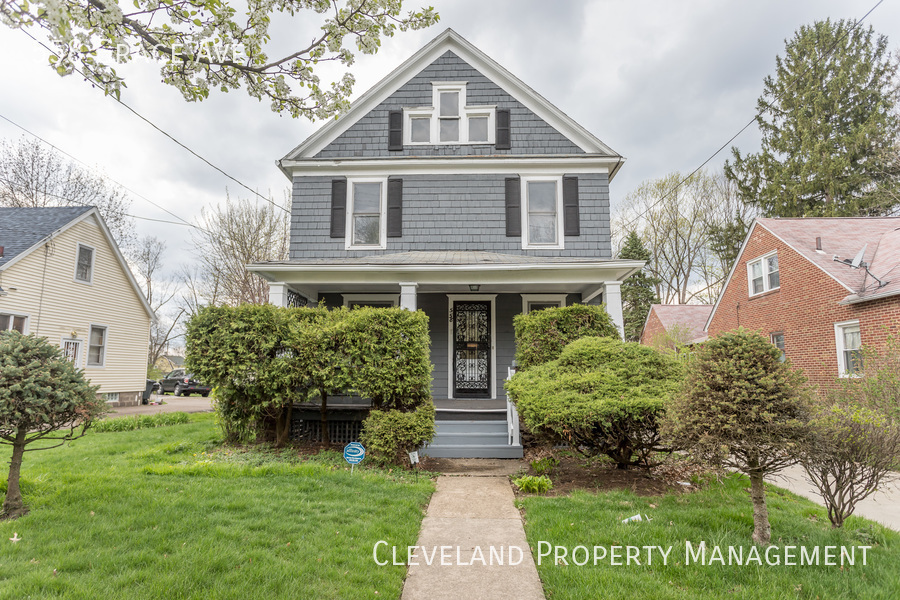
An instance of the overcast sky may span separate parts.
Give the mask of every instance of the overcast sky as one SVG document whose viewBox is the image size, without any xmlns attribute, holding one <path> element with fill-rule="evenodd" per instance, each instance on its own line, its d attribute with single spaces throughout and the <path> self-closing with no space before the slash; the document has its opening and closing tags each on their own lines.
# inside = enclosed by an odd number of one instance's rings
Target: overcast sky
<svg viewBox="0 0 900 600">
<path fill-rule="evenodd" d="M 360 56 L 352 69 L 357 78 L 354 96 L 361 94 L 444 29 L 451 27 L 628 159 L 610 187 L 614 207 L 641 182 L 675 171 L 691 172 L 752 118 L 764 76 L 774 72 L 775 58 L 798 27 L 820 19 L 861 19 L 878 1 L 786 0 L 723 1 L 557 0 L 433 0 L 442 20 L 425 31 L 402 33 L 385 40 L 377 56 Z M 223 202 L 226 194 L 245 197 L 249 194 L 74 75 L 63 79 L 48 67 L 47 52 L 21 32 L 0 25 L 0 51 L 3 57 L 0 114 L 101 170 L 130 189 L 190 221 L 198 217 L 202 207 Z M 158 69 L 138 63 L 124 71 L 129 79 L 122 99 L 161 128 L 254 189 L 281 198 L 289 183 L 273 163 L 322 125 L 271 113 L 270 107 L 240 92 L 216 94 L 202 103 L 186 103 L 178 91 L 159 82 Z M 190 247 L 190 228 L 138 220 L 138 233 L 165 238 L 171 251 L 169 268 L 174 269 Z M 864 22 L 889 37 L 891 50 L 900 49 L 900 0 L 886 0 Z M 272 35 L 279 47 L 290 49 L 293 41 L 311 39 L 315 25 L 306 13 L 294 22 L 279 22 Z M 133 199 L 132 214 L 164 220 L 174 219 L 138 196 Z M 756 150 L 759 138 L 754 125 L 734 143 L 743 150 Z M 23 132 L 0 119 L 0 137 L 17 139 Z M 717 170 L 729 153 L 724 151 L 709 164 Z M 404 3 L 408 10 L 426 4 Z"/>
</svg>

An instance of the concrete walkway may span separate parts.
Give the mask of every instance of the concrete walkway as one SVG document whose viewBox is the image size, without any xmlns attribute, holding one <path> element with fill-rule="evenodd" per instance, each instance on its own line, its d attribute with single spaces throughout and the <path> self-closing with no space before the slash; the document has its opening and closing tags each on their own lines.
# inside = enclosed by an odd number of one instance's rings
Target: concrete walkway
<svg viewBox="0 0 900 600">
<path fill-rule="evenodd" d="M 543 590 L 525 534 L 520 515 L 514 504 L 514 495 L 505 472 L 513 472 L 521 466 L 521 461 L 478 461 L 468 460 L 455 463 L 457 475 L 443 475 L 437 479 L 437 490 L 430 501 L 404 587 L 401 600 L 456 600 L 460 598 L 502 600 L 544 600 Z M 465 476 L 474 471 L 478 476 Z"/>
<path fill-rule="evenodd" d="M 881 488 L 865 499 L 857 504 L 854 514 L 877 522 L 896 531 L 900 531 L 900 482 L 896 478 L 892 481 L 882 484 Z M 804 469 L 798 465 L 794 465 L 771 477 L 768 482 L 811 500 L 819 504 L 824 505 L 823 499 L 814 485 L 807 480 Z"/>
<path fill-rule="evenodd" d="M 197 395 L 177 397 L 168 395 L 164 396 L 153 394 L 150 401 L 156 401 L 163 400 L 166 404 L 158 405 L 144 405 L 116 408 L 112 410 L 111 416 L 123 416 L 178 412 L 196 413 L 197 412 L 208 412 L 213 410 L 210 398 Z"/>
</svg>

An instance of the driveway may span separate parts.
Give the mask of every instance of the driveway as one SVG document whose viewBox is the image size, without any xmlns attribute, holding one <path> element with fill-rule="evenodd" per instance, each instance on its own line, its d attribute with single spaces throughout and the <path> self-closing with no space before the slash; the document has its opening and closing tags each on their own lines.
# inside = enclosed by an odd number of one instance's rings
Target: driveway
<svg viewBox="0 0 900 600">
<path fill-rule="evenodd" d="M 150 401 L 164 401 L 165 403 L 161 405 L 145 405 L 117 408 L 112 411 L 112 415 L 117 416 L 139 415 L 175 412 L 185 412 L 190 413 L 205 412 L 209 412 L 213 410 L 210 398 L 197 395 L 176 397 L 172 395 L 163 395 L 153 394 Z"/>
</svg>

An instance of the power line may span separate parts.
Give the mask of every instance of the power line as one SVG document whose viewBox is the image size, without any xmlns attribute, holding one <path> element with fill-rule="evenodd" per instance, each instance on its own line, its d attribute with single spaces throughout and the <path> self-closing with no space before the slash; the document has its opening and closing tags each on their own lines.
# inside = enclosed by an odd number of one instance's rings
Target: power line
<svg viewBox="0 0 900 600">
<path fill-rule="evenodd" d="M 112 97 L 116 102 L 191 154 L 205 163 L 212 168 L 233 181 L 253 194 L 285 212 L 290 213 L 290 211 L 264 196 L 210 161 L 145 117 L 136 110 L 114 95 Z M 33 36 L 28 31 L 21 29 L 22 32 L 49 52 L 59 58 L 63 58 L 57 52 Z M 82 71 L 73 65 L 73 70 L 83 76 L 86 80 L 90 81 L 90 78 Z"/>
<path fill-rule="evenodd" d="M 681 180 L 671 189 L 658 200 L 653 203 L 626 223 L 622 228 L 625 230 L 678 190 L 685 182 L 689 180 L 748 128 L 762 115 L 761 111 L 757 111 L 753 118 L 687 176 Z M 821 60 L 827 59 L 843 39 L 859 27 L 870 14 L 882 4 L 884 0 L 880 0 L 842 36 L 838 37 L 829 49 L 823 56 Z M 781 94 L 777 95 L 775 101 L 782 99 L 783 95 L 796 85 L 799 80 L 809 72 L 818 61 L 808 66 L 803 72 L 794 78 Z"/>
</svg>

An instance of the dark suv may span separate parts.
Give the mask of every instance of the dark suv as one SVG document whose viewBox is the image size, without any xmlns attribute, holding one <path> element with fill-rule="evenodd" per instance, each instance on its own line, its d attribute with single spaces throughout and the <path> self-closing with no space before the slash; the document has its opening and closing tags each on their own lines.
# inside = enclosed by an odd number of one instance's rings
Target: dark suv
<svg viewBox="0 0 900 600">
<path fill-rule="evenodd" d="M 173 392 L 175 396 L 192 395 L 190 394 L 198 393 L 205 397 L 209 395 L 211 388 L 199 382 L 183 369 L 176 369 L 167 374 L 164 378 L 159 381 L 160 389 L 160 393 L 165 394 L 169 392 Z"/>
</svg>

